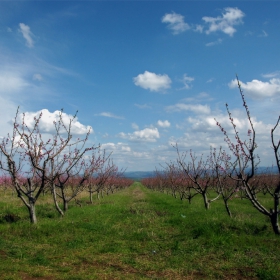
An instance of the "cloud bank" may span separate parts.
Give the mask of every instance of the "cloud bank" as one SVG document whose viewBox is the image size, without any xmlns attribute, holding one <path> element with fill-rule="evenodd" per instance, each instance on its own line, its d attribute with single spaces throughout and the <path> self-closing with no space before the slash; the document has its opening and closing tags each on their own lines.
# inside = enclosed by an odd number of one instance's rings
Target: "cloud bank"
<svg viewBox="0 0 280 280">
<path fill-rule="evenodd" d="M 278 78 L 273 78 L 266 82 L 265 82 L 255 79 L 250 82 L 245 83 L 241 81 L 239 81 L 243 90 L 246 91 L 246 94 L 253 98 L 259 98 L 272 97 L 278 95 L 280 95 L 280 79 Z M 237 79 L 233 80 L 228 84 L 230 88 L 237 88 Z"/>
<path fill-rule="evenodd" d="M 52 113 L 47 110 L 49 109 L 43 109 L 43 110 L 35 112 L 26 112 L 25 115 L 24 120 L 26 125 L 30 128 L 34 127 L 35 122 L 34 118 L 38 118 L 42 112 L 42 116 L 39 124 L 39 128 L 41 133 L 56 133 L 54 122 L 58 122 L 60 119 L 59 115 L 60 111 L 57 110 Z M 63 111 L 62 115 L 62 119 L 67 128 L 70 124 L 70 120 L 72 120 L 71 127 L 71 134 L 78 135 L 85 134 L 89 131 L 93 132 L 92 128 L 90 126 L 86 126 L 82 124 L 79 122 L 77 116 L 73 121 L 73 116 L 65 113 Z M 22 118 L 24 114 L 21 114 L 20 118 Z"/>
<path fill-rule="evenodd" d="M 132 133 L 128 133 L 126 134 L 122 132 L 119 135 L 119 137 L 133 141 L 137 141 L 152 142 L 156 142 L 156 139 L 160 138 L 160 136 L 159 132 L 157 128 L 146 128 L 142 130 L 135 131 Z"/>
</svg>

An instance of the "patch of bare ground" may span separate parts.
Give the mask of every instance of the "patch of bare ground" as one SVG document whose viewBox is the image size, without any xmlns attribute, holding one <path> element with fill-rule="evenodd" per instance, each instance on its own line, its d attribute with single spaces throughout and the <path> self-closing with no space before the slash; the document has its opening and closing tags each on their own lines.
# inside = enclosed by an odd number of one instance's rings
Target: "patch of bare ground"
<svg viewBox="0 0 280 280">
<path fill-rule="evenodd" d="M 135 201 L 143 201 L 145 198 L 145 194 L 141 189 L 137 188 L 135 188 L 132 192 L 132 196 Z"/>
<path fill-rule="evenodd" d="M 5 258 L 7 257 L 7 253 L 3 250 L 0 250 L 0 257 Z"/>
<path fill-rule="evenodd" d="M 137 269 L 125 264 L 119 262 L 115 262 L 109 261 L 108 262 L 102 261 L 95 261 L 91 262 L 85 261 L 80 265 L 79 264 L 79 269 L 85 270 L 89 269 L 89 270 L 93 267 L 98 275 L 98 279 L 170 279 L 179 280 L 184 279 L 188 280 L 197 279 L 205 279 L 203 278 L 193 278 L 193 274 L 189 276 L 183 275 L 179 271 L 173 270 L 165 270 L 161 271 L 149 270 Z M 200 275 L 197 272 L 196 275 Z"/>
</svg>

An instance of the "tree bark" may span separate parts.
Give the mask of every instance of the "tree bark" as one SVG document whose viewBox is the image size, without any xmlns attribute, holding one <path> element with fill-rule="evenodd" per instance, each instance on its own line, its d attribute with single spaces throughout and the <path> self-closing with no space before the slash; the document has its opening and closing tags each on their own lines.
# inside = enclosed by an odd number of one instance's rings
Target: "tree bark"
<svg viewBox="0 0 280 280">
<path fill-rule="evenodd" d="M 56 210 L 58 211 L 61 216 L 64 216 L 64 213 L 59 206 L 58 201 L 57 203 L 56 189 L 54 185 L 52 187 L 53 198 Z"/>
<path fill-rule="evenodd" d="M 37 220 L 35 208 L 35 202 L 31 200 L 29 200 L 29 208 L 28 206 L 30 221 L 32 224 L 37 224 Z"/>
<path fill-rule="evenodd" d="M 225 205 L 226 209 L 227 212 L 230 217 L 232 217 L 232 215 L 228 205 L 227 200 L 224 200 Z"/>
<path fill-rule="evenodd" d="M 278 212 L 273 212 L 272 214 L 271 212 L 270 218 L 272 227 L 275 234 L 280 235 L 280 230 L 278 222 Z"/>
<path fill-rule="evenodd" d="M 207 196 L 206 192 L 203 192 L 202 194 L 204 202 L 205 208 L 208 210 L 210 206 Z"/>
</svg>

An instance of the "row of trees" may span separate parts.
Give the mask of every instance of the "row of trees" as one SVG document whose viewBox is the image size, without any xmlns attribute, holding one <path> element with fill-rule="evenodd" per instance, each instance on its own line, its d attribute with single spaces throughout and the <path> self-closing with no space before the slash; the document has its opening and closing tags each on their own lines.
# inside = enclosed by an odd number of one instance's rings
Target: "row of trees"
<svg viewBox="0 0 280 280">
<path fill-rule="evenodd" d="M 190 203 L 192 198 L 197 195 L 201 195 L 206 209 L 208 209 L 211 203 L 219 198 L 223 199 L 227 213 L 231 216 L 231 212 L 228 204 L 229 200 L 236 196 L 247 199 L 251 202 L 252 206 L 262 214 L 269 217 L 274 233 L 280 235 L 279 219 L 280 179 L 280 140 L 276 140 L 276 132 L 279 128 L 280 116 L 278 118 L 275 125 L 271 130 L 270 135 L 277 173 L 267 170 L 264 174 L 260 175 L 257 171 L 260 163 L 260 159 L 256 152 L 257 147 L 256 140 L 256 133 L 252 119 L 238 77 L 237 78 L 238 86 L 243 106 L 245 110 L 249 126 L 247 139 L 243 140 L 238 131 L 237 126 L 234 120 L 227 104 L 226 105 L 229 120 L 232 126 L 233 134 L 229 134 L 220 122 L 216 120 L 216 124 L 220 129 L 224 136 L 228 149 L 210 149 L 210 153 L 206 158 L 202 156 L 198 157 L 191 151 L 180 153 L 177 145 L 174 147 L 177 152 L 177 160 L 174 162 L 167 163 L 162 171 L 156 171 L 156 177 L 142 180 L 143 184 L 150 188 L 162 191 L 167 190 L 175 196 L 179 195 L 180 199 L 188 199 Z M 268 194 L 271 198 L 271 208 L 267 208 L 259 198 L 259 194 Z M 210 199 L 208 196 L 211 190 L 216 196 Z"/>
<path fill-rule="evenodd" d="M 16 115 L 13 125 L 13 133 L 2 139 L 0 146 L 0 168 L 3 172 L 2 180 L 4 184 L 12 187 L 28 210 L 31 223 L 36 224 L 37 220 L 35 208 L 36 203 L 41 195 L 49 190 L 51 191 L 55 207 L 62 217 L 68 208 L 69 202 L 77 197 L 82 191 L 87 190 L 89 193 L 91 202 L 94 193 L 100 194 L 105 191 L 108 193 L 132 183 L 123 177 L 123 171 L 119 172 L 117 167 L 113 162 L 111 158 L 111 154 L 107 155 L 105 150 L 101 150 L 100 146 L 86 146 L 90 132 L 90 129 L 83 139 L 73 139 L 72 134 L 72 123 L 76 117 L 76 113 L 67 125 L 63 119 L 63 111 L 60 112 L 58 121 L 54 121 L 53 124 L 55 133 L 49 138 L 45 140 L 45 135 L 40 133 L 40 121 L 42 118 L 42 113 L 37 117 L 34 118 L 34 122 L 32 126 L 28 125 L 24 114 L 20 115 L 18 109 Z M 62 200 L 62 207 L 59 205 Z"/>
<path fill-rule="evenodd" d="M 210 151 L 210 154 L 205 161 L 202 156 L 196 157 L 194 153 L 190 151 L 178 156 L 181 159 L 173 163 L 171 162 L 166 164 L 161 171 L 155 171 L 155 176 L 151 178 L 146 178 L 141 181 L 143 185 L 152 190 L 163 192 L 171 195 L 182 200 L 186 199 L 191 204 L 193 198 L 197 196 L 201 196 L 205 209 L 209 209 L 212 202 L 213 202 L 219 199 L 223 201 L 227 214 L 232 218 L 229 201 L 235 198 L 247 199 L 246 194 L 240 180 L 234 180 L 229 175 L 233 171 L 230 169 L 222 168 L 213 161 L 211 160 L 211 156 L 216 155 L 216 150 L 214 149 Z M 273 173 L 272 169 L 267 169 L 262 173 L 257 174 L 252 182 L 256 194 L 264 195 L 268 194 L 273 195 L 273 192 L 278 183 L 279 177 L 277 174 Z"/>
</svg>

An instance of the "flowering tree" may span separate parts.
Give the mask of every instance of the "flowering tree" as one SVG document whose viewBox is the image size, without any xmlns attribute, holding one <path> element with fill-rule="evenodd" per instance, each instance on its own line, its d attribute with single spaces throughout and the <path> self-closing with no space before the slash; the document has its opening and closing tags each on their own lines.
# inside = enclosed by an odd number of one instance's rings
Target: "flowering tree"
<svg viewBox="0 0 280 280">
<path fill-rule="evenodd" d="M 215 191 L 219 194 L 221 194 L 227 212 L 230 217 L 233 217 L 229 207 L 228 203 L 230 199 L 240 191 L 240 182 L 238 181 L 231 180 L 232 172 L 234 172 L 235 162 L 233 165 L 231 162 L 231 157 L 220 147 L 219 152 L 215 149 L 211 149 L 212 166 L 213 174 L 214 178 L 213 179 Z"/>
<path fill-rule="evenodd" d="M 238 77 L 237 78 L 238 86 L 241 97 L 246 113 L 249 125 L 248 134 L 248 139 L 244 141 L 241 138 L 239 134 L 234 120 L 227 104 L 226 107 L 228 114 L 234 133 L 234 138 L 231 138 L 221 124 L 217 120 L 217 124 L 225 137 L 225 140 L 233 156 L 233 162 L 232 167 L 234 172 L 228 175 L 230 178 L 241 183 L 246 196 L 257 210 L 264 215 L 269 217 L 271 222 L 274 233 L 280 235 L 280 230 L 278 222 L 279 212 L 280 184 L 280 140 L 275 140 L 275 132 L 278 127 L 279 130 L 280 115 L 275 125 L 271 130 L 271 140 L 279 175 L 278 176 L 278 181 L 273 191 L 269 192 L 272 197 L 273 208 L 268 210 L 261 202 L 258 198 L 259 189 L 257 187 L 255 178 L 257 168 L 260 162 L 259 156 L 255 152 L 257 148 L 255 128 L 242 90 Z"/>
<path fill-rule="evenodd" d="M 13 132 L 3 139 L 0 145 L 1 156 L 0 165 L 0 169 L 9 174 L 12 180 L 13 187 L 17 194 L 29 211 L 30 222 L 34 224 L 37 223 L 35 205 L 43 190 L 53 182 L 57 178 L 59 173 L 54 172 L 54 168 L 55 162 L 60 162 L 60 159 L 71 158 L 73 167 L 77 164 L 82 156 L 88 151 L 95 147 L 85 148 L 85 144 L 88 138 L 90 130 L 83 139 L 73 140 L 71 132 L 72 123 L 76 117 L 76 114 L 71 118 L 68 125 L 63 120 L 62 115 L 63 111 L 61 110 L 58 121 L 53 122 L 55 132 L 50 139 L 44 140 L 39 128 L 42 112 L 38 117 L 34 117 L 34 125 L 28 125 L 26 121 L 25 114 L 20 115 L 18 108 L 13 125 Z M 72 152 L 73 147 L 76 147 L 76 151 Z"/>
<path fill-rule="evenodd" d="M 59 213 L 63 216 L 68 209 L 68 205 L 71 200 L 75 198 L 78 194 L 82 192 L 86 186 L 86 182 L 104 163 L 100 155 L 100 146 L 95 148 L 91 148 L 92 152 L 91 156 L 86 158 L 84 156 L 85 152 L 89 151 L 89 149 L 78 149 L 76 148 L 63 155 L 61 158 L 57 158 L 56 161 L 51 161 L 51 187 L 54 200 L 55 206 Z M 63 201 L 63 211 L 60 207 L 57 198 L 58 197 Z"/>
<path fill-rule="evenodd" d="M 208 197 L 208 192 L 213 186 L 214 171 L 213 168 L 211 154 L 204 160 L 202 154 L 199 158 L 191 151 L 180 154 L 177 146 L 176 146 L 178 158 L 177 159 L 178 166 L 180 166 L 185 175 L 193 184 L 193 189 L 203 197 L 204 205 L 206 209 L 209 209 L 210 203 L 218 199 L 220 195 L 219 192 L 216 198 L 210 199 Z M 188 162 L 185 160 L 189 157 L 190 158 Z"/>
</svg>

